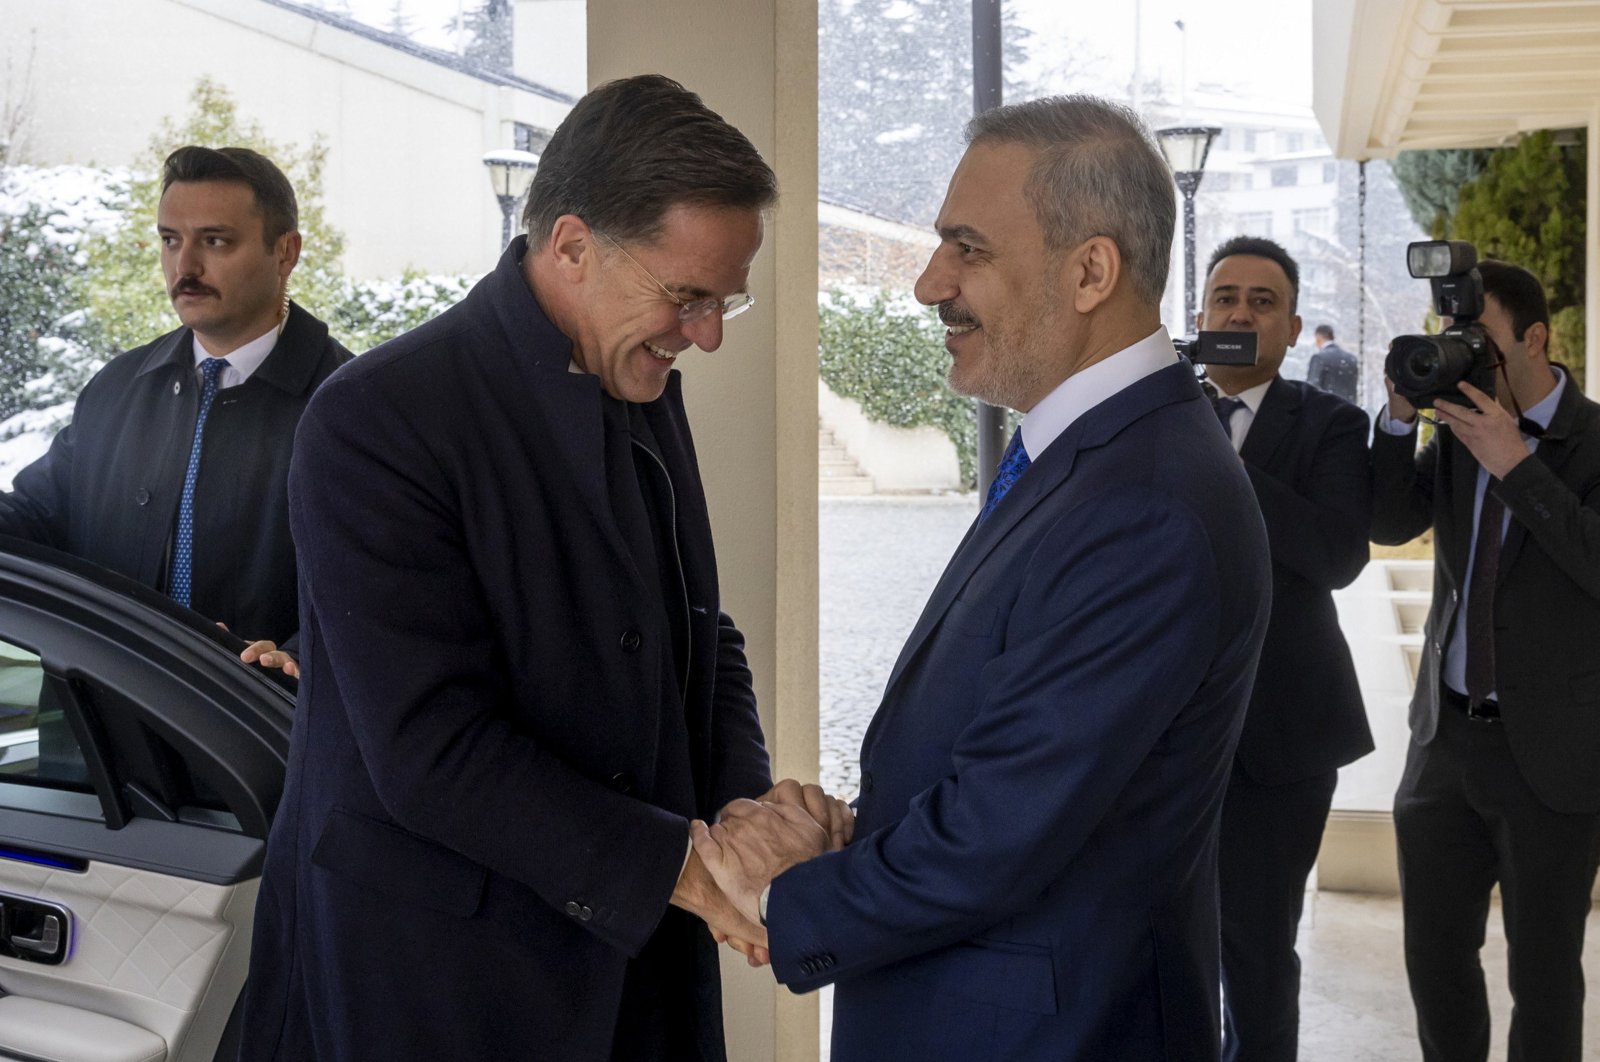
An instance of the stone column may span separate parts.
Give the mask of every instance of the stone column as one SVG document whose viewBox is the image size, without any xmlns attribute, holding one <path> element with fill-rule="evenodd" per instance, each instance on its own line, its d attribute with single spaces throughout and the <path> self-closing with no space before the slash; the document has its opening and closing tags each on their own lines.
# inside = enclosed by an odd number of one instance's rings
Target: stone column
<svg viewBox="0 0 1600 1062">
<path fill-rule="evenodd" d="M 689 352 L 681 359 L 687 403 L 716 539 L 724 606 L 744 632 L 775 774 L 814 781 L 818 773 L 817 448 L 817 49 L 816 0 L 681 0 L 645 5 L 633 0 L 588 0 L 588 75 L 591 84 L 648 71 L 675 77 L 748 135 L 778 173 L 781 199 L 750 277 L 756 307 L 728 325 L 723 345 L 715 354 Z M 811 1062 L 818 1057 L 817 997 L 796 997 L 734 956 L 723 964 L 729 1058 L 740 1062 Z"/>
</svg>

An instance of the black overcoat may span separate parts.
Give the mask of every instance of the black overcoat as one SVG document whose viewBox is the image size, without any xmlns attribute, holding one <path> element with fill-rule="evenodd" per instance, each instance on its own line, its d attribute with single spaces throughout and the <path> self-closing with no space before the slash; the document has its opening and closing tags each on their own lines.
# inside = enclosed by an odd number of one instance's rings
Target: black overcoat
<svg viewBox="0 0 1600 1062">
<path fill-rule="evenodd" d="M 17 474 L 11 493 L 0 495 L 0 532 L 48 545 L 107 567 L 155 589 L 165 590 L 173 534 L 199 406 L 192 331 L 182 328 L 113 359 L 91 379 L 77 399 L 71 423 L 57 434 L 46 454 Z M 314 390 L 352 355 L 329 335 L 327 325 L 294 304 L 273 352 L 243 384 L 220 391 L 207 420 L 196 490 L 192 607 L 244 638 L 289 642 L 297 627 L 295 555 L 290 538 L 287 485 L 295 428 Z"/>
<path fill-rule="evenodd" d="M 741 636 L 721 610 L 710 525 L 675 372 L 663 397 L 641 408 L 670 479 L 688 633 L 688 663 L 678 667 L 660 583 L 641 574 L 633 545 L 649 532 L 614 509 L 606 473 L 628 433 L 608 426 L 597 376 L 570 372 L 571 343 L 545 318 L 520 272 L 521 237 L 459 306 L 349 365 L 320 390 L 301 425 L 291 477 L 292 524 L 301 561 L 303 666 L 286 791 L 272 831 L 257 916 L 245 1021 L 245 1060 L 551 1059 L 605 1062 L 619 1017 L 625 967 L 657 930 L 687 853 L 688 821 L 771 785 Z M 698 985 L 700 1020 L 721 1045 L 715 948 L 702 927 L 679 976 Z"/>
</svg>

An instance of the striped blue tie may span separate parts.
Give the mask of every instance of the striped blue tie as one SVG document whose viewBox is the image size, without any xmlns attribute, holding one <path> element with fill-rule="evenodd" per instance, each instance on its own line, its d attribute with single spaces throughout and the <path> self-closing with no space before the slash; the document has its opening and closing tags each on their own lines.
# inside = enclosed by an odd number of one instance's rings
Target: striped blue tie
<svg viewBox="0 0 1600 1062">
<path fill-rule="evenodd" d="M 980 522 L 989 516 L 1009 490 L 1031 465 L 1031 460 L 1023 444 L 1020 426 L 1015 432 L 1002 457 L 995 478 L 990 486 L 985 503 L 979 515 Z"/>
<path fill-rule="evenodd" d="M 202 364 L 203 382 L 198 413 L 181 497 L 175 538 L 170 596 L 185 607 L 191 604 L 194 524 L 194 497 L 201 457 L 204 428 L 219 387 L 220 376 L 229 364 L 225 359 L 209 358 Z"/>
</svg>

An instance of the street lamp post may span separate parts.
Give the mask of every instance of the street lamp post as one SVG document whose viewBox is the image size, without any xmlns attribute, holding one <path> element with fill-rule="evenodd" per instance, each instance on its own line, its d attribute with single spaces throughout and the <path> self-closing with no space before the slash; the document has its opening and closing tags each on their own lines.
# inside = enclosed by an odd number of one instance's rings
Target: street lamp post
<svg viewBox="0 0 1600 1062">
<path fill-rule="evenodd" d="M 488 170 L 492 188 L 499 204 L 503 220 L 501 245 L 502 249 L 511 241 L 513 215 L 517 204 L 527 192 L 539 162 L 539 156 L 523 150 L 505 149 L 487 152 L 481 160 Z"/>
<path fill-rule="evenodd" d="M 1001 106 L 1003 86 L 1003 26 L 1001 0 L 972 0 L 974 103 L 974 114 L 980 114 Z M 977 404 L 977 489 L 980 505 L 996 475 L 1007 443 L 1007 417 L 1005 409 L 980 400 Z"/>
<path fill-rule="evenodd" d="M 1195 326 L 1196 285 L 1195 280 L 1195 227 L 1194 196 L 1200 184 L 1212 141 L 1221 130 L 1217 127 L 1202 127 L 1185 126 L 1160 129 L 1155 134 L 1184 199 L 1185 309 L 1183 330 L 1187 335 Z"/>
</svg>

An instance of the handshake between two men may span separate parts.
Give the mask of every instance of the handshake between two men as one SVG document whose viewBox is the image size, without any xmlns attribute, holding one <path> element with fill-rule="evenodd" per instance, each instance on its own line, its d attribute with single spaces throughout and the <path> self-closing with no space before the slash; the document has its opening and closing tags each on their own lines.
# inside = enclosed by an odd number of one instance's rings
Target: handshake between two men
<svg viewBox="0 0 1600 1062">
<path fill-rule="evenodd" d="M 743 954 L 753 968 L 770 963 L 760 898 L 773 879 L 792 866 L 849 844 L 853 837 L 854 813 L 843 800 L 830 796 L 819 786 L 786 779 L 756 800 L 741 799 L 729 803 L 712 825 L 696 819 L 690 825 L 692 848 L 671 901 L 705 921 L 720 944 L 725 942 Z"/>
</svg>

